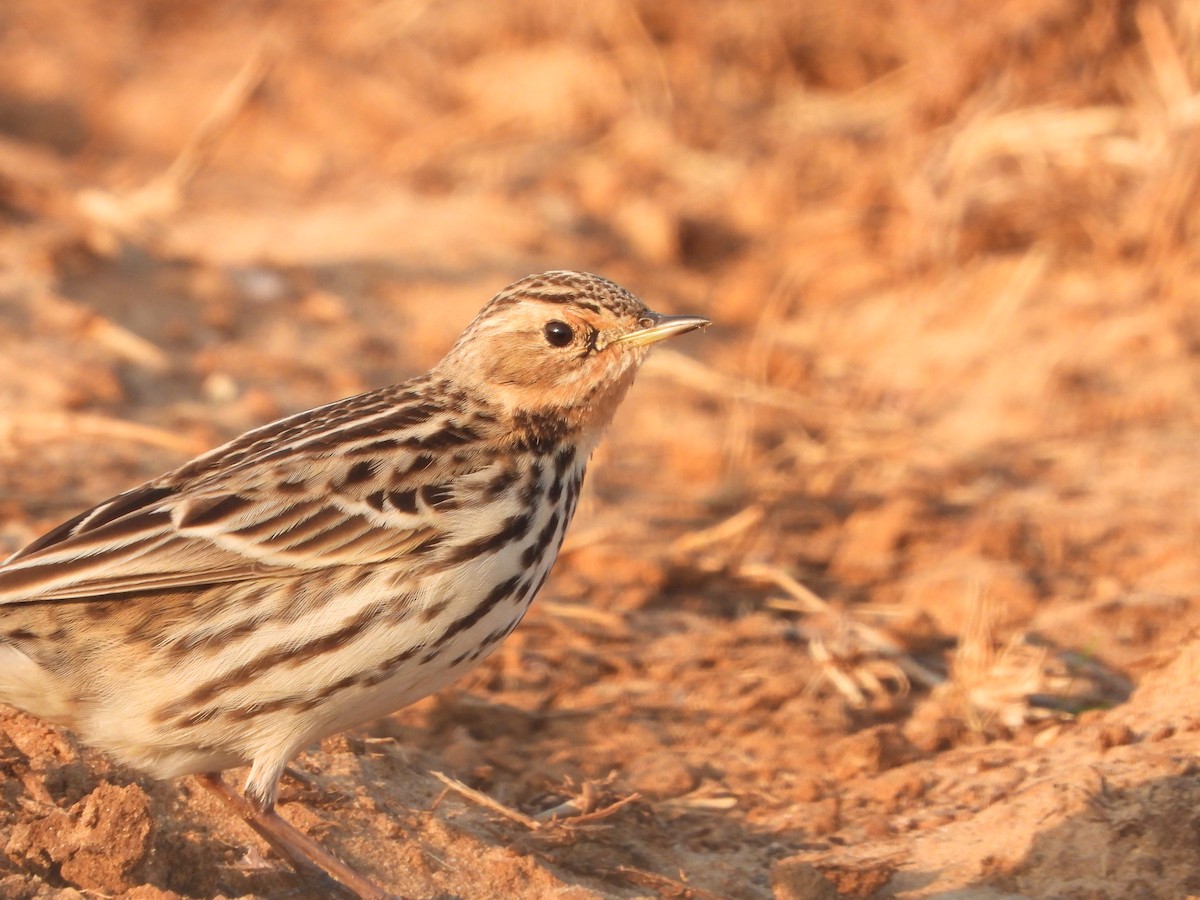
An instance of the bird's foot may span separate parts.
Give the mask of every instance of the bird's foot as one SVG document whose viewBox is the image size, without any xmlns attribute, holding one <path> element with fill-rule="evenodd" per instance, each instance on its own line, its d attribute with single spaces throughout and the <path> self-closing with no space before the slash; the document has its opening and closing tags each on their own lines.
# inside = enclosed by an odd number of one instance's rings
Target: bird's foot
<svg viewBox="0 0 1200 900">
<path fill-rule="evenodd" d="M 210 773 L 196 776 L 198 781 L 216 795 L 304 877 L 327 884 L 331 881 L 361 900 L 398 900 L 396 895 L 389 893 L 324 849 L 315 841 L 280 816 L 273 808 L 261 809 L 225 783 L 219 774 Z"/>
</svg>

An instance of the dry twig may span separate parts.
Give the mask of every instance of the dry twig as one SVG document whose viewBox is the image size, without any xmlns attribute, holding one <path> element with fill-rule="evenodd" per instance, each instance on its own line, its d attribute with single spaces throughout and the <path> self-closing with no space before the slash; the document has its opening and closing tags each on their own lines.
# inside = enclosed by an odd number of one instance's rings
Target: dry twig
<svg viewBox="0 0 1200 900">
<path fill-rule="evenodd" d="M 95 188 L 80 191 L 76 201 L 77 208 L 93 227 L 91 237 L 98 250 L 114 252 L 120 237 L 144 236 L 147 226 L 174 212 L 180 205 L 186 187 L 214 152 L 265 76 L 268 68 L 267 41 L 262 41 L 252 51 L 246 61 L 226 86 L 207 115 L 190 135 L 173 162 L 165 171 L 140 188 L 127 194 L 118 194 Z"/>
<path fill-rule="evenodd" d="M 541 826 L 536 820 L 518 811 L 506 806 L 488 795 L 472 788 L 460 781 L 439 771 L 433 771 L 431 774 L 451 790 L 478 805 L 491 810 L 501 816 L 522 825 L 532 831 L 538 830 Z"/>
<path fill-rule="evenodd" d="M 453 791 L 473 802 L 525 827 L 531 831 L 542 831 L 554 827 L 573 827 L 596 822 L 612 815 L 625 806 L 640 799 L 640 794 L 633 793 L 599 809 L 593 809 L 595 802 L 595 789 L 589 782 L 582 787 L 580 797 L 563 803 L 534 817 L 528 816 L 501 803 L 493 798 L 466 785 L 460 781 L 435 770 L 432 775 Z"/>
<path fill-rule="evenodd" d="M 830 617 L 853 643 L 878 656 L 877 660 L 859 661 L 847 671 L 821 636 L 808 634 L 810 653 L 830 681 L 853 705 L 860 706 L 866 703 L 864 689 L 873 694 L 885 693 L 881 678 L 898 681 L 902 695 L 907 692 L 911 681 L 931 688 L 943 683 L 946 679 L 904 651 L 897 642 L 881 630 L 856 620 L 847 612 L 836 609 L 784 570 L 776 566 L 761 564 L 745 564 L 737 570 L 737 575 L 748 580 L 768 583 L 783 590 L 789 597 L 768 601 L 768 607 L 808 614 L 818 614 Z"/>
</svg>

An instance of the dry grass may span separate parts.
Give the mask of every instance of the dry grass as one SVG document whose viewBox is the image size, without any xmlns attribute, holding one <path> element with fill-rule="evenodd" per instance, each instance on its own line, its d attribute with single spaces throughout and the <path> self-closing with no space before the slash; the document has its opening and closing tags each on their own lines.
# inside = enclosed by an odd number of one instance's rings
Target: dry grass
<svg viewBox="0 0 1200 900">
<path fill-rule="evenodd" d="M 617 871 L 636 850 L 645 860 L 604 884 L 628 894 L 762 896 L 756 877 L 782 848 L 835 834 L 843 842 L 933 817 L 922 789 L 841 803 L 870 779 L 984 741 L 1056 741 L 1086 709 L 1113 706 L 1190 632 L 1200 588 L 1199 406 L 1200 1 L 1087 0 L 814 4 L 616 0 L 579 4 L 327 0 L 271 10 L 243 4 L 9 2 L 0 11 L 0 532 L 12 546 L 65 515 L 264 419 L 426 368 L 484 297 L 514 276 L 550 266 L 592 269 L 627 284 L 659 309 L 709 314 L 713 330 L 655 358 L 605 444 L 546 602 L 467 686 L 515 709 L 487 714 L 454 697 L 402 714 L 384 757 L 411 746 L 461 794 L 535 830 L 545 808 L 605 819 L 600 863 L 562 847 L 537 858 L 573 886 L 572 872 Z M 610 797 L 561 796 L 561 784 L 602 785 L 617 771 Z M 364 813 L 344 839 L 369 847 L 380 825 Z M 187 824 L 168 819 L 170 840 L 192 841 Z M 57 879 L 15 861 L 12 877 Z M 447 874 L 438 890 L 465 890 Z"/>
</svg>

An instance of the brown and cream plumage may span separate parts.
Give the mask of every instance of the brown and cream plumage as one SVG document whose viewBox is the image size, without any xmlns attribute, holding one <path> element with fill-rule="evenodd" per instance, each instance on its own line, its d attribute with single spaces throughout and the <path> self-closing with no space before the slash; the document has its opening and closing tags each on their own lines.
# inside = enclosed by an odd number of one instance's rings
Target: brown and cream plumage
<svg viewBox="0 0 1200 900">
<path fill-rule="evenodd" d="M 702 317 L 666 317 L 650 312 L 631 293 L 593 274 L 551 272 L 517 281 L 487 304 L 440 363 L 424 376 L 285 418 L 255 430 L 79 515 L 31 543 L 0 566 L 0 700 L 70 729 L 86 743 L 159 778 L 199 772 L 220 791 L 213 773 L 249 762 L 247 819 L 278 848 L 300 862 L 309 857 L 362 896 L 384 895 L 291 831 L 272 810 L 284 766 L 303 747 L 324 736 L 379 717 L 437 690 L 487 655 L 516 626 L 550 570 L 576 505 L 589 456 L 636 373 L 650 343 L 709 324 Z"/>
</svg>

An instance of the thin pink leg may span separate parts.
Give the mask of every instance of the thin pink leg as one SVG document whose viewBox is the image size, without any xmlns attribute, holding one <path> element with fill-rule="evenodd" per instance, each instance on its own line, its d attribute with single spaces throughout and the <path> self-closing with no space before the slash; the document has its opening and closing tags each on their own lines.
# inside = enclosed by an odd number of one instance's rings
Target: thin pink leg
<svg viewBox="0 0 1200 900">
<path fill-rule="evenodd" d="M 214 793 L 301 874 L 311 877 L 329 877 L 363 900 L 397 900 L 396 896 L 386 891 L 323 849 L 319 844 L 281 817 L 272 809 L 261 810 L 225 783 L 219 774 L 210 773 L 195 776 L 199 782 Z"/>
</svg>

